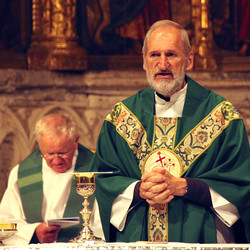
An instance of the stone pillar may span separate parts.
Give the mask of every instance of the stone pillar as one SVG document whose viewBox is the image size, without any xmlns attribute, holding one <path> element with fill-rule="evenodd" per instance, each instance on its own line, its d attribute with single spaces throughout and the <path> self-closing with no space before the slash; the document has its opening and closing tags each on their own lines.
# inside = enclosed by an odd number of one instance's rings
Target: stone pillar
<svg viewBox="0 0 250 250">
<path fill-rule="evenodd" d="M 192 0 L 192 22 L 194 30 L 193 46 L 193 50 L 195 54 L 194 69 L 198 71 L 213 71 L 217 70 L 217 65 L 216 61 L 214 57 L 213 48 L 213 43 L 211 22 L 209 20 L 209 0 Z"/>
<path fill-rule="evenodd" d="M 31 45 L 28 51 L 28 65 L 29 69 L 66 70 L 87 70 L 87 51 L 78 44 L 78 37 L 76 31 L 76 0 L 33 0 L 32 8 L 33 30 Z"/>
</svg>

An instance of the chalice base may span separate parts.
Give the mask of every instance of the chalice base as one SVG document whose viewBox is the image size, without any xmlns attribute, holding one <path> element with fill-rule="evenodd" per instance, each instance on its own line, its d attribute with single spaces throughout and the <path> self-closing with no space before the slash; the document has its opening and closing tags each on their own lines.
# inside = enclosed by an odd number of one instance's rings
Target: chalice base
<svg viewBox="0 0 250 250">
<path fill-rule="evenodd" d="M 87 226 L 86 226 L 80 231 L 79 235 L 69 241 L 71 243 L 80 243 L 88 241 L 94 241 L 103 242 L 105 241 L 101 238 L 97 238 L 99 237 L 94 236 L 93 231 Z"/>
</svg>

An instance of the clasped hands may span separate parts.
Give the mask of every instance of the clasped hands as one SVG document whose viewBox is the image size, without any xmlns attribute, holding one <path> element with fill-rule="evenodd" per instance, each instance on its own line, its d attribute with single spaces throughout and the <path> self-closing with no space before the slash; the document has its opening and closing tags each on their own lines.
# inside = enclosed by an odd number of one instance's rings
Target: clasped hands
<svg viewBox="0 0 250 250">
<path fill-rule="evenodd" d="M 169 202 L 176 196 L 182 196 L 186 194 L 187 187 L 187 183 L 186 179 L 173 176 L 170 172 L 163 168 L 159 167 L 155 167 L 149 172 L 142 175 L 141 179 L 141 183 L 139 191 L 139 194 L 141 198 L 146 200 L 150 205 L 161 204 L 165 204 Z"/>
</svg>

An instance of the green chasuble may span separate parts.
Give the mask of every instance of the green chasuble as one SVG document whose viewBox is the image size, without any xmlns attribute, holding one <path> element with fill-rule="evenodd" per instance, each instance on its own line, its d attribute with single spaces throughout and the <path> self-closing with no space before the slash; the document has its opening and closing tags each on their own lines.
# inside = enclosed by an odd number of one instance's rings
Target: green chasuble
<svg viewBox="0 0 250 250">
<path fill-rule="evenodd" d="M 249 165 L 250 153 L 248 139 L 242 118 L 232 104 L 222 97 L 203 87 L 188 77 L 186 77 L 187 83 L 187 93 L 182 117 L 170 118 L 159 118 L 154 115 L 154 92 L 150 87 L 137 93 L 116 105 L 105 120 L 98 139 L 97 148 L 91 167 L 91 171 L 113 171 L 114 175 L 97 175 L 96 180 L 96 190 L 95 194 L 99 205 L 100 213 L 106 241 L 113 241 L 130 242 L 152 240 L 148 232 L 153 229 L 155 225 L 147 202 L 142 202 L 135 206 L 128 214 L 126 221 L 125 228 L 120 232 L 110 224 L 110 219 L 112 204 L 116 197 L 120 194 L 132 183 L 139 180 L 145 169 L 146 162 L 149 156 L 157 150 L 165 149 L 165 152 L 172 152 L 178 159 L 180 170 L 180 176 L 198 179 L 204 182 L 226 199 L 237 207 L 242 221 L 243 221 L 248 241 L 250 241 L 250 176 Z M 177 196 L 167 204 L 167 211 L 164 218 L 158 222 L 160 226 L 167 234 L 168 242 L 217 243 L 216 233 L 215 214 L 211 208 L 201 206 L 182 197 Z M 169 169 L 176 165 L 169 162 Z"/>
<path fill-rule="evenodd" d="M 23 206 L 23 207 L 27 222 L 30 223 L 42 222 L 41 212 L 43 197 L 42 169 L 42 159 L 40 150 L 38 148 L 28 156 L 25 160 L 20 163 L 18 174 L 18 183 Z M 64 217 L 76 217 L 80 216 L 81 222 L 79 225 L 72 226 L 67 228 L 64 228 L 59 232 L 57 240 L 59 242 L 66 242 L 74 237 L 78 235 L 78 234 L 82 228 L 82 218 L 79 212 L 82 208 L 82 204 L 83 200 L 82 196 L 78 195 L 76 191 L 75 184 L 75 178 L 73 178 L 71 186 L 71 190 L 64 214 Z M 75 172 L 84 172 L 89 171 L 90 164 L 93 156 L 92 152 L 83 146 L 79 144 L 78 147 L 78 155 L 75 167 Z M 89 198 L 90 203 L 90 207 L 93 205 L 94 195 Z"/>
</svg>

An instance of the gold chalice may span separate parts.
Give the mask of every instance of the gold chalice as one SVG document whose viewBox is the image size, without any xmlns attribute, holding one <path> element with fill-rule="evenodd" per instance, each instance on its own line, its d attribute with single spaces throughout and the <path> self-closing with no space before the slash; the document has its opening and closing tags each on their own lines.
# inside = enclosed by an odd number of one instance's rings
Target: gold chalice
<svg viewBox="0 0 250 250">
<path fill-rule="evenodd" d="M 89 221 L 92 210 L 88 207 L 89 205 L 88 197 L 92 195 L 95 191 L 96 186 L 95 183 L 95 173 L 91 172 L 82 172 L 80 173 L 74 173 L 76 180 L 76 190 L 79 195 L 83 196 L 84 200 L 82 204 L 83 206 L 82 210 L 80 212 L 82 216 L 83 222 L 83 228 L 80 232 L 78 236 L 70 240 L 69 242 L 79 243 L 87 241 L 102 241 L 102 239 L 95 237 L 89 225 Z"/>
<path fill-rule="evenodd" d="M 16 227 L 16 223 L 6 223 L 4 224 L 0 224 L 0 246 L 4 246 L 4 243 L 3 245 L 2 240 L 4 240 L 10 237 L 16 233 L 17 231 Z"/>
</svg>

